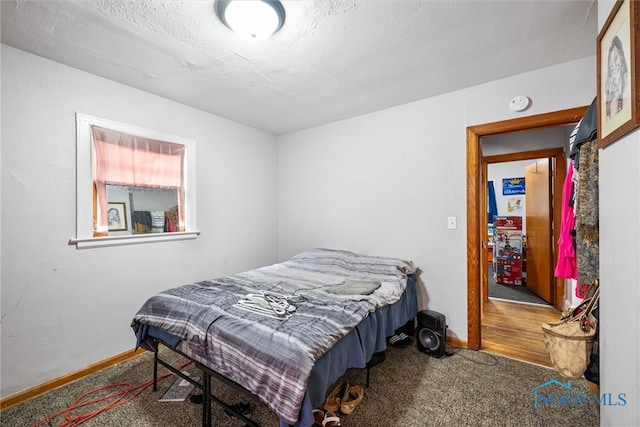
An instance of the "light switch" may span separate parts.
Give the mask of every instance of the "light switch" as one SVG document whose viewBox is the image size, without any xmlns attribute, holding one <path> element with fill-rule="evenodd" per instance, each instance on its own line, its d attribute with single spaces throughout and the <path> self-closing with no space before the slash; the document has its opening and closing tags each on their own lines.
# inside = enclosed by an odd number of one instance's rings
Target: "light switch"
<svg viewBox="0 0 640 427">
<path fill-rule="evenodd" d="M 456 217 L 448 217 L 447 222 L 447 228 L 450 229 L 456 229 L 457 227 L 457 221 Z"/>
</svg>

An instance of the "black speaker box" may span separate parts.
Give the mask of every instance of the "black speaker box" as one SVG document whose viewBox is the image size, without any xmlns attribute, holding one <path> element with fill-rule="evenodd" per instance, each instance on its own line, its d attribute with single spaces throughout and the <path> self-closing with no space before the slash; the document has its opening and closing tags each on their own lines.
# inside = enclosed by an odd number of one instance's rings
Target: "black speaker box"
<svg viewBox="0 0 640 427">
<path fill-rule="evenodd" d="M 430 310 L 423 310 L 418 313 L 417 320 L 416 339 L 418 350 L 431 356 L 439 358 L 445 354 L 446 346 L 446 337 L 447 331 L 446 319 L 443 314 Z"/>
</svg>

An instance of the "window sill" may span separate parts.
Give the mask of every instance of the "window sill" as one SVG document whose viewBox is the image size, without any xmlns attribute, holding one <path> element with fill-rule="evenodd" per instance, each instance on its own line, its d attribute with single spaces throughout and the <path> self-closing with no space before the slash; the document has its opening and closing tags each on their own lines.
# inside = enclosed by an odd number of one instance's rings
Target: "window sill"
<svg viewBox="0 0 640 427">
<path fill-rule="evenodd" d="M 117 246 L 160 242 L 196 239 L 201 231 L 189 231 L 187 232 L 155 233 L 133 235 L 115 236 L 109 236 L 92 238 L 77 238 L 69 240 L 69 245 L 76 245 L 76 249 L 86 249 L 111 246 Z"/>
</svg>

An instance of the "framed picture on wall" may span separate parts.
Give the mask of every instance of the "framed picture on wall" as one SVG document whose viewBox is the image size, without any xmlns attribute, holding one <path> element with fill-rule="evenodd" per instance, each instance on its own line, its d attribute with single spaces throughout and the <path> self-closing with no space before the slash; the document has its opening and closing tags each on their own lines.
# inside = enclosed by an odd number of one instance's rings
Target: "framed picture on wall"
<svg viewBox="0 0 640 427">
<path fill-rule="evenodd" d="M 108 231 L 124 231 L 128 230 L 126 204 L 123 202 L 110 202 L 107 204 L 108 226 Z"/>
<path fill-rule="evenodd" d="M 637 52 L 640 47 L 638 29 L 640 25 L 640 6 L 636 1 L 626 0 L 618 0 L 612 10 L 597 39 L 597 61 L 598 147 L 603 148 L 636 128 L 640 123 L 640 112 L 636 84 L 640 71 L 637 66 L 638 58 Z"/>
</svg>

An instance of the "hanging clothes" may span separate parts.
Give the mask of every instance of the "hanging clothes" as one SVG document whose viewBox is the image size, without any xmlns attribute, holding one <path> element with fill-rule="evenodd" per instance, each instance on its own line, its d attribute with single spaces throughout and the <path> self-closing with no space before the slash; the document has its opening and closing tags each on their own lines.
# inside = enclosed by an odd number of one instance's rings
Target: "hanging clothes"
<svg viewBox="0 0 640 427">
<path fill-rule="evenodd" d="M 560 234 L 558 242 L 558 258 L 555 270 L 555 277 L 573 279 L 577 279 L 577 272 L 576 257 L 573 239 L 571 232 L 575 226 L 575 215 L 573 209 L 569 204 L 573 191 L 573 163 L 572 161 L 564 181 L 562 197 L 562 216 Z"/>
<path fill-rule="evenodd" d="M 494 182 L 489 180 L 487 184 L 488 204 L 488 223 L 494 223 L 494 217 L 498 216 L 498 211 L 495 193 Z"/>
<path fill-rule="evenodd" d="M 578 125 L 575 140 L 571 146 L 570 157 L 574 166 L 574 193 L 573 200 L 575 215 L 575 245 L 578 282 L 584 284 L 589 284 L 599 277 L 599 212 L 598 208 L 599 200 L 599 162 L 597 144 L 597 97 L 592 103 Z"/>
<path fill-rule="evenodd" d="M 599 179 L 599 169 L 598 164 L 599 158 L 596 138 L 580 147 L 580 158 L 578 197 L 578 207 L 576 211 L 576 245 L 578 276 L 578 281 L 582 283 L 590 283 L 599 277 L 599 191 L 598 187 Z"/>
</svg>

